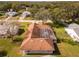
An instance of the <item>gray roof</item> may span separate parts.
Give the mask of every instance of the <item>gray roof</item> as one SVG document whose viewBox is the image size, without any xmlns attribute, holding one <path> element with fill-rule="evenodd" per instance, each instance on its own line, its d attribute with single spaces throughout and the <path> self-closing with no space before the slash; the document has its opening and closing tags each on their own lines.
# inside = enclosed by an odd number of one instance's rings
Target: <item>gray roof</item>
<svg viewBox="0 0 79 59">
<path fill-rule="evenodd" d="M 79 28 L 74 28 L 75 33 L 79 36 Z"/>
<path fill-rule="evenodd" d="M 71 23 L 68 27 L 69 28 L 79 28 L 79 25 L 75 23 Z"/>
<path fill-rule="evenodd" d="M 4 15 L 13 16 L 17 14 L 18 13 L 13 11 L 11 12 L 12 11 L 8 12 Z"/>
<path fill-rule="evenodd" d="M 24 11 L 22 14 L 22 16 L 27 16 L 31 14 L 29 11 Z"/>
<path fill-rule="evenodd" d="M 78 36 L 79 36 L 79 25 L 75 23 L 72 23 L 67 27 L 73 29 Z"/>
</svg>

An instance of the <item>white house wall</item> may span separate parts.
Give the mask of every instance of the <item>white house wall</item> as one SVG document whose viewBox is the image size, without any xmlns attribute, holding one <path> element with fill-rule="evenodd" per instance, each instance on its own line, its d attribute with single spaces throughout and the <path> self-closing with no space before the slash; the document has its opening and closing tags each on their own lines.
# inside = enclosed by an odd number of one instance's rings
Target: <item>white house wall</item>
<svg viewBox="0 0 79 59">
<path fill-rule="evenodd" d="M 73 29 L 65 28 L 66 32 L 72 37 L 74 41 L 78 41 L 79 43 L 79 37 L 78 36 Z"/>
</svg>

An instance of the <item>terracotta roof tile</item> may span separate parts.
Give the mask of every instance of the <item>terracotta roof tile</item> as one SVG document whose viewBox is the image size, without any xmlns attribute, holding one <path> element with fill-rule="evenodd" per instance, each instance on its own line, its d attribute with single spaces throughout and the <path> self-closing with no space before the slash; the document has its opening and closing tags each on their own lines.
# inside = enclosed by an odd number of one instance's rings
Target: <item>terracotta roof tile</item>
<svg viewBox="0 0 79 59">
<path fill-rule="evenodd" d="M 51 29 L 48 25 L 35 24 L 31 24 L 28 29 L 29 33 L 28 34 L 28 38 L 25 38 L 23 42 L 22 41 L 21 49 L 26 50 L 52 50 L 53 51 L 54 50 L 53 39 L 55 39 L 50 37 L 52 34 L 53 33 Z"/>
<path fill-rule="evenodd" d="M 27 41 L 26 41 L 25 45 L 22 46 L 22 49 L 25 50 L 54 50 L 54 48 L 53 41 L 49 39 L 39 38 L 33 38 L 31 39 Z"/>
</svg>

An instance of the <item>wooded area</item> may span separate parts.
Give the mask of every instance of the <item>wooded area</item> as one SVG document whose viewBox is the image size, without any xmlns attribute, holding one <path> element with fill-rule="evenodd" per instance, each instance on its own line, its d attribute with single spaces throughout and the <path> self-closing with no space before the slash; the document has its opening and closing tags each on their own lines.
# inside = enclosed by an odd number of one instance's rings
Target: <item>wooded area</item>
<svg viewBox="0 0 79 59">
<path fill-rule="evenodd" d="M 18 12 L 22 12 L 20 11 L 25 10 L 26 7 L 30 8 L 27 10 L 30 11 L 32 13 L 32 17 L 34 17 L 34 14 L 35 16 L 38 11 L 39 13 L 39 9 L 44 8 L 47 10 L 49 10 L 45 13 L 49 13 L 47 12 L 49 11 L 50 14 L 52 19 L 50 20 L 54 20 L 61 21 L 59 20 L 67 22 L 78 21 L 79 19 L 79 2 L 0 2 L 0 15 L 2 15 L 4 11 L 5 12 L 8 10 L 6 9 L 11 9 L 11 8 L 16 11 Z M 42 14 L 42 11 L 41 12 Z"/>
</svg>

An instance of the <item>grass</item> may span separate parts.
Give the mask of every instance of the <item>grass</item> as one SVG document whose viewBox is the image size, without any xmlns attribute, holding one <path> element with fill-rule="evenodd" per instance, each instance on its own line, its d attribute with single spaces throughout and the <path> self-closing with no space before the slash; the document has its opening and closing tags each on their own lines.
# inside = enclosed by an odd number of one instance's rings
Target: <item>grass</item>
<svg viewBox="0 0 79 59">
<path fill-rule="evenodd" d="M 5 56 L 15 57 L 22 56 L 22 54 L 20 52 L 20 45 L 22 44 L 13 43 L 11 39 L 12 38 L 3 38 L 5 39 L 0 38 L 0 49 L 2 50 L 6 50 L 7 51 L 7 55 Z M 21 23 L 20 22 L 21 28 L 22 30 L 23 28 L 26 32 L 28 25 L 28 23 L 23 23 L 25 22 Z M 22 33 L 21 35 L 22 37 L 24 33 Z"/>
<path fill-rule="evenodd" d="M 66 32 L 64 28 L 65 27 L 60 27 L 58 28 L 54 28 L 54 29 L 57 39 L 63 41 L 61 40 L 65 41 L 68 40 L 72 40 L 72 39 Z"/>
<path fill-rule="evenodd" d="M 20 25 L 21 25 L 21 29 L 24 31 L 22 35 L 20 36 L 24 37 L 26 30 L 27 32 L 28 25 L 31 23 L 21 22 Z"/>
<path fill-rule="evenodd" d="M 13 19 L 11 20 L 19 20 L 21 16 L 15 16 L 11 18 Z M 26 17 L 22 20 L 32 20 L 34 18 L 30 17 Z"/>
<path fill-rule="evenodd" d="M 6 56 L 21 56 L 21 54 L 18 52 L 19 51 L 19 47 L 20 45 L 16 45 L 12 43 L 10 39 L 0 39 L 0 47 L 2 50 L 6 50 L 7 51 L 7 55 Z M 15 50 L 18 50 L 18 51 Z M 15 49 L 16 48 L 16 49 Z M 17 49 L 18 48 L 18 49 Z"/>
<path fill-rule="evenodd" d="M 26 31 L 28 27 L 28 25 L 31 23 L 21 22 L 20 25 L 21 25 L 21 29 L 24 29 Z"/>
<path fill-rule="evenodd" d="M 64 28 L 62 27 L 57 27 L 59 28 L 54 28 L 55 33 L 58 40 L 61 40 L 61 42 L 57 43 L 57 44 L 60 54 L 59 56 L 68 56 L 66 57 L 75 56 L 79 56 L 79 45 L 73 45 L 67 42 L 63 42 L 62 40 L 67 41 L 68 40 L 72 40 L 72 38 L 66 33 Z"/>
<path fill-rule="evenodd" d="M 30 17 L 25 17 L 24 20 L 32 20 L 34 18 Z"/>
<path fill-rule="evenodd" d="M 79 46 L 77 45 L 72 45 L 67 43 L 61 42 L 63 43 L 59 43 L 58 46 L 59 50 L 61 55 L 59 56 L 62 56 L 65 57 L 63 56 L 68 57 L 75 57 L 79 56 Z"/>
<path fill-rule="evenodd" d="M 16 17 L 12 17 L 11 20 L 19 20 L 19 16 L 14 16 Z"/>
</svg>

